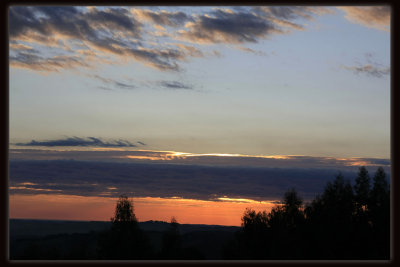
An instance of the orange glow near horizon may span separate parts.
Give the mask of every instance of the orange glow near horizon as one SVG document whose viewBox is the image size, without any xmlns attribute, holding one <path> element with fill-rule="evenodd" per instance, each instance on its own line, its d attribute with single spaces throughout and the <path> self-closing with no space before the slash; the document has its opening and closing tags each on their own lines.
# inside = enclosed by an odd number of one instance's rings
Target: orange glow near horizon
<svg viewBox="0 0 400 267">
<path fill-rule="evenodd" d="M 174 151 L 150 151 L 153 152 L 163 153 L 164 154 L 152 155 L 134 155 L 118 156 L 117 158 L 137 159 L 156 160 L 164 160 L 185 159 L 191 157 L 216 156 L 214 157 L 232 157 L 255 158 L 278 159 L 290 159 L 297 156 L 287 155 L 289 156 L 281 155 L 273 155 L 269 156 L 261 155 L 253 155 L 235 154 L 213 153 L 203 153 L 205 154 L 197 153 L 176 152 Z M 144 150 L 139 150 L 142 152 L 151 152 Z"/>
<path fill-rule="evenodd" d="M 266 210 L 268 213 L 276 204 L 264 201 L 258 201 L 247 199 L 237 199 L 225 197 L 215 201 L 211 201 L 177 198 L 142 197 L 144 198 L 132 198 L 135 215 L 139 221 L 157 220 L 169 222 L 173 215 L 179 223 L 186 224 L 200 224 L 221 225 L 240 226 L 241 222 L 241 218 L 246 208 L 251 208 L 257 211 Z M 108 221 L 113 217 L 117 198 L 105 197 L 87 197 L 70 195 L 52 194 L 40 194 L 32 195 L 14 194 L 9 196 L 9 218 L 71 220 L 98 221 Z"/>
</svg>

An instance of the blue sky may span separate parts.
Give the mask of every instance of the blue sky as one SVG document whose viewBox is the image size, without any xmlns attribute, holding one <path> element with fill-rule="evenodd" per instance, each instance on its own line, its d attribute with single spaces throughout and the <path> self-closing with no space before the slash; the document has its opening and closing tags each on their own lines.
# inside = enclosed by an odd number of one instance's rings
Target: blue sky
<svg viewBox="0 0 400 267">
<path fill-rule="evenodd" d="M 85 138 L 93 136 L 108 140 L 142 141 L 148 150 L 169 150 L 196 153 L 237 153 L 253 155 L 291 155 L 390 158 L 390 7 L 286 7 L 96 7 L 92 8 L 38 7 L 11 7 L 9 12 L 10 56 L 10 143 L 64 139 L 74 137 Z"/>
</svg>

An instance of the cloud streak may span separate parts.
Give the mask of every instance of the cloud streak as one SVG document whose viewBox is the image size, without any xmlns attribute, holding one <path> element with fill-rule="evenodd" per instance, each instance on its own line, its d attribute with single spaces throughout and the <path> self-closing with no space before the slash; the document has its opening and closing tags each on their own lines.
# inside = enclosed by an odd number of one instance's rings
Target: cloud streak
<svg viewBox="0 0 400 267">
<path fill-rule="evenodd" d="M 367 65 L 359 66 L 340 66 L 344 69 L 349 70 L 356 74 L 365 74 L 372 77 L 381 78 L 385 76 L 386 75 L 390 74 L 390 68 L 380 68 L 376 66 L 370 65 L 372 64 L 365 64 Z"/>
<path fill-rule="evenodd" d="M 298 6 L 257 6 L 228 9 L 214 8 L 208 12 L 201 9 L 199 13 L 191 14 L 181 11 L 174 12 L 165 10 L 155 11 L 143 8 L 119 7 L 112 8 L 56 6 L 14 6 L 9 9 L 10 67 L 22 68 L 43 72 L 60 71 L 64 69 L 94 68 L 101 64 L 120 64 L 131 60 L 160 71 L 178 72 L 183 70 L 182 63 L 192 58 L 201 58 L 208 53 L 203 53 L 201 45 L 232 44 L 243 51 L 260 55 L 260 52 L 243 46 L 249 43 L 257 43 L 277 34 L 288 34 L 294 31 L 306 29 L 300 22 L 312 20 L 317 16 L 333 13 L 335 8 Z M 367 26 L 381 29 L 389 27 L 390 17 L 390 7 L 376 6 L 372 7 L 338 7 L 346 12 L 346 19 Z M 133 88 L 127 84 L 114 82 L 114 86 L 127 89 Z M 369 71 L 375 75 L 384 74 L 380 72 Z M 55 49 L 45 51 L 42 47 Z M 186 43 L 196 43 L 195 47 Z"/>
<path fill-rule="evenodd" d="M 144 47 L 141 45 L 142 39 L 142 25 L 132 16 L 128 10 L 121 8 L 109 8 L 101 11 L 96 8 L 90 8 L 85 11 L 72 7 L 12 7 L 10 10 L 10 39 L 14 42 L 22 41 L 27 42 L 34 42 L 47 46 L 52 43 L 55 47 L 60 47 L 60 42 L 78 44 L 87 49 L 84 50 L 91 50 L 95 51 L 95 55 L 105 53 L 124 58 L 130 58 L 142 63 L 160 70 L 169 71 L 167 70 L 180 71 L 178 61 L 186 59 L 186 54 L 177 49 Z M 22 67 L 34 69 L 39 66 L 38 70 L 52 71 L 54 63 L 48 60 L 43 60 L 38 56 L 33 61 L 33 55 L 28 56 L 20 53 L 20 54 L 11 58 L 14 67 Z M 71 65 L 60 63 L 57 67 L 69 68 Z M 14 52 L 18 53 L 18 49 L 14 45 Z"/>
<path fill-rule="evenodd" d="M 91 66 L 85 61 L 85 57 L 81 57 L 64 55 L 59 56 L 47 57 L 43 57 L 39 55 L 33 50 L 28 50 L 27 52 L 23 51 L 19 52 L 15 55 L 9 57 L 9 62 L 11 67 L 15 67 L 33 70 L 36 71 L 43 71 L 58 72 L 63 69 L 74 69 L 80 67 L 85 67 L 87 68 Z"/>
<path fill-rule="evenodd" d="M 253 7 L 249 10 L 237 8 L 232 10 L 228 9 L 217 9 L 209 13 L 197 16 L 194 21 L 188 22 L 185 26 L 186 30 L 181 30 L 177 32 L 183 40 L 194 43 L 211 44 L 225 43 L 234 44 L 257 43 L 262 39 L 266 39 L 275 34 L 287 34 L 294 30 L 305 30 L 304 26 L 298 23 L 299 20 L 311 20 L 315 16 L 333 13 L 333 9 L 321 7 L 304 7 L 275 6 L 271 7 Z M 238 47 L 245 52 L 256 52 L 250 49 L 245 49 L 241 46 Z"/>
<path fill-rule="evenodd" d="M 114 140 L 110 142 L 105 142 L 98 138 L 94 137 L 83 138 L 75 137 L 70 137 L 70 138 L 54 140 L 46 141 L 37 141 L 33 140 L 27 143 L 17 143 L 16 146 L 44 146 L 48 147 L 61 146 L 61 147 L 66 146 L 93 147 L 135 147 L 137 146 L 125 140 Z"/>
<path fill-rule="evenodd" d="M 390 6 L 368 6 L 370 7 L 362 6 L 346 6 L 342 7 L 338 7 L 338 9 L 342 10 L 346 13 L 345 17 L 351 22 L 359 24 L 364 26 L 381 30 L 386 31 L 390 31 L 390 16 L 391 10 Z"/>
<path fill-rule="evenodd" d="M 188 85 L 186 85 L 180 82 L 176 81 L 160 81 L 159 83 L 162 87 L 170 89 L 184 89 L 188 90 L 193 89 L 193 87 Z"/>
<path fill-rule="evenodd" d="M 266 36 L 279 30 L 270 22 L 251 13 L 227 11 L 223 10 L 217 10 L 208 15 L 199 15 L 195 22 L 188 22 L 185 27 L 189 30 L 179 32 L 180 34 L 186 41 L 197 43 L 231 43 L 238 44 L 247 42 L 256 43 L 258 39 L 268 37 Z"/>
<path fill-rule="evenodd" d="M 104 83 L 104 84 L 111 85 L 115 87 L 117 87 L 121 89 L 135 89 L 136 87 L 135 85 L 123 83 L 115 80 L 114 79 L 106 78 L 102 77 L 98 75 L 89 75 L 92 77 Z M 104 88 L 106 88 L 105 86 Z"/>
<path fill-rule="evenodd" d="M 176 27 L 180 26 L 186 22 L 189 21 L 193 21 L 193 18 L 183 12 L 170 12 L 163 10 L 159 12 L 157 12 L 149 10 L 145 10 L 133 8 L 132 10 L 131 8 L 131 13 L 135 16 L 137 16 L 139 20 L 143 20 L 160 25 L 167 26 Z"/>
</svg>

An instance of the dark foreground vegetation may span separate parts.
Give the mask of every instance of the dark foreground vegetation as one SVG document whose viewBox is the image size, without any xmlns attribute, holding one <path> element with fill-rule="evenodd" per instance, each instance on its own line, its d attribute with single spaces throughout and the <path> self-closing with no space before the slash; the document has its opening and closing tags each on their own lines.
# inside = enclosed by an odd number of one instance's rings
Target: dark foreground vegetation
<svg viewBox="0 0 400 267">
<path fill-rule="evenodd" d="M 365 168 L 361 167 L 353 186 L 339 173 L 333 182 L 328 182 L 323 193 L 315 198 L 312 202 L 305 205 L 294 188 L 285 193 L 282 204 L 275 207 L 268 213 L 247 209 L 242 218 L 242 224 L 240 228 L 227 227 L 194 229 L 182 232 L 183 227 L 173 217 L 169 224 L 163 223 L 163 229 L 144 229 L 138 222 L 133 211 L 133 203 L 125 196 L 121 196 L 117 203 L 114 216 L 109 227 L 96 226 L 97 231 L 82 233 L 54 234 L 41 237 L 10 238 L 10 259 L 40 259 L 44 260 L 59 259 L 90 260 L 104 259 L 117 260 L 192 260 L 215 259 L 244 259 L 273 260 L 292 259 L 319 260 L 340 259 L 344 260 L 357 259 L 389 260 L 390 256 L 390 188 L 383 168 L 378 168 L 372 180 Z"/>
</svg>

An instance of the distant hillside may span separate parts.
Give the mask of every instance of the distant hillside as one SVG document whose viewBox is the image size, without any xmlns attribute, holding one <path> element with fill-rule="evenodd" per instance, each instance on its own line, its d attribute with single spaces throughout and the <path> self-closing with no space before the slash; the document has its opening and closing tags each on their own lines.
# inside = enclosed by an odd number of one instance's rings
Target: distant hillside
<svg viewBox="0 0 400 267">
<path fill-rule="evenodd" d="M 111 223 L 106 221 L 74 221 L 52 220 L 42 220 L 20 219 L 10 219 L 9 227 L 10 239 L 32 237 L 38 237 L 50 235 L 81 233 L 88 233 L 92 231 L 102 231 L 111 226 Z M 222 230 L 220 231 L 234 232 L 239 229 L 239 227 L 231 226 L 208 225 L 194 224 L 181 224 L 179 226 L 181 234 L 197 231 Z M 146 231 L 158 231 L 162 232 L 168 228 L 169 223 L 160 221 L 147 221 L 145 222 L 139 222 L 139 227 Z"/>
<path fill-rule="evenodd" d="M 111 222 L 99 221 L 70 221 L 15 219 L 10 219 L 10 255 L 11 259 L 96 259 L 96 249 L 99 232 L 104 230 L 111 226 Z M 182 239 L 182 245 L 198 252 L 200 259 L 222 259 L 222 250 L 224 245 L 235 236 L 233 235 L 240 227 L 229 226 L 180 224 L 179 229 Z M 161 247 L 163 232 L 168 229 L 170 223 L 159 221 L 139 222 L 139 225 L 146 233 L 155 250 L 159 251 Z"/>
</svg>

